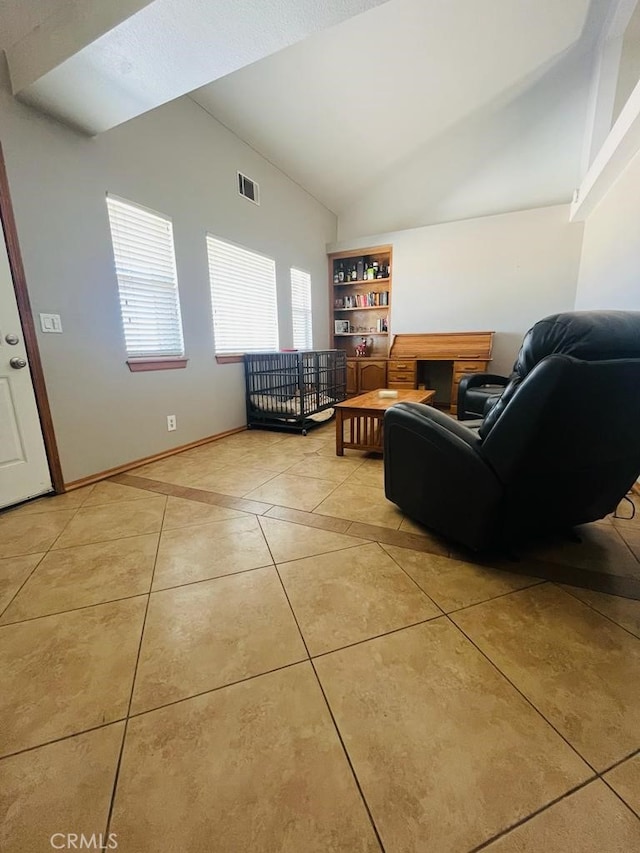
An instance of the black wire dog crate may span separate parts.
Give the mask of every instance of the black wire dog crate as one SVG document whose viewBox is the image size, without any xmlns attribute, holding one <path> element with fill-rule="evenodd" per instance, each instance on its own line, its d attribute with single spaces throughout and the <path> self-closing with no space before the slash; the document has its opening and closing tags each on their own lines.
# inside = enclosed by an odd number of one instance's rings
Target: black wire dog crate
<svg viewBox="0 0 640 853">
<path fill-rule="evenodd" d="M 299 431 L 304 435 L 308 429 L 328 419 L 317 416 L 327 411 L 346 398 L 346 354 L 339 350 L 314 350 L 306 351 L 255 353 L 245 355 L 246 402 L 248 427 L 278 428 Z"/>
</svg>

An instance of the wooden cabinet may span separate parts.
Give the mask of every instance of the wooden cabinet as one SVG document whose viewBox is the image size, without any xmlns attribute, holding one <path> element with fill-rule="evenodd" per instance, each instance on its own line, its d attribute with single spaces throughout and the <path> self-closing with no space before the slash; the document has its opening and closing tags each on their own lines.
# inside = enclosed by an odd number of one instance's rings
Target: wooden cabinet
<svg viewBox="0 0 640 853">
<path fill-rule="evenodd" d="M 388 372 L 387 377 L 388 387 L 392 389 L 410 390 L 417 388 L 417 361 L 410 359 L 390 359 L 388 362 Z"/>
<path fill-rule="evenodd" d="M 356 357 L 356 347 L 365 341 L 367 357 L 371 359 L 385 359 L 388 355 L 389 329 L 392 288 L 392 248 L 388 245 L 329 254 L 330 331 L 333 347 L 344 351 L 348 357 Z"/>
<path fill-rule="evenodd" d="M 385 388 L 387 379 L 387 364 L 385 360 L 364 359 L 358 362 L 358 393 L 363 393 L 381 388 Z"/>
<path fill-rule="evenodd" d="M 385 359 L 355 358 L 347 360 L 347 395 L 361 394 L 365 392 L 387 387 L 387 363 Z"/>
<path fill-rule="evenodd" d="M 346 388 L 346 392 L 349 396 L 358 394 L 358 365 L 356 359 L 347 359 Z"/>
</svg>

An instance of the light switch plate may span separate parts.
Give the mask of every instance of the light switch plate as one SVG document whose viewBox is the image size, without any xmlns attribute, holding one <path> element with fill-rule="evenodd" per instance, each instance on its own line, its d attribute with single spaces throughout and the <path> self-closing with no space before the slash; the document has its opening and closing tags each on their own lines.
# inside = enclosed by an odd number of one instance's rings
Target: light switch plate
<svg viewBox="0 0 640 853">
<path fill-rule="evenodd" d="M 40 313 L 40 323 L 42 332 L 47 333 L 62 333 L 61 317 L 57 314 L 48 314 Z"/>
</svg>

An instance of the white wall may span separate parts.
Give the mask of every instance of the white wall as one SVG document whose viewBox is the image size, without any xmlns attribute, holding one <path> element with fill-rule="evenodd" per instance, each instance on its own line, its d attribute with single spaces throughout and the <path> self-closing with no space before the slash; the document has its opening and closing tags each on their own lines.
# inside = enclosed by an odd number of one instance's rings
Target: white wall
<svg viewBox="0 0 640 853">
<path fill-rule="evenodd" d="M 495 330 L 492 370 L 509 373 L 524 333 L 536 321 L 547 315 L 574 308 L 583 225 L 568 223 L 568 206 L 562 205 L 382 234 L 336 244 L 331 251 L 387 243 L 393 244 L 393 284 L 391 318 L 391 333 Z"/>
<path fill-rule="evenodd" d="M 0 55 L 0 141 L 3 146 L 33 312 L 61 313 L 63 335 L 38 335 L 65 481 L 69 482 L 118 465 L 242 425 L 245 421 L 242 365 L 217 365 L 213 355 L 205 235 L 207 231 L 262 252 L 276 259 L 281 346 L 291 346 L 289 267 L 310 270 L 313 284 L 314 344 L 325 347 L 328 340 L 326 242 L 336 239 L 336 217 L 187 98 L 179 100 L 91 140 L 38 115 L 11 99 Z M 190 362 L 185 370 L 130 373 L 127 366 L 105 200 L 108 191 L 173 217 L 186 353 Z M 261 207 L 254 206 L 237 195 L 235 171 L 239 169 L 261 183 Z M 179 429 L 170 435 L 166 429 L 166 414 L 176 414 Z"/>
<path fill-rule="evenodd" d="M 576 298 L 576 309 L 603 309 L 640 310 L 640 151 L 588 218 L 585 224 L 583 247 Z"/>
</svg>

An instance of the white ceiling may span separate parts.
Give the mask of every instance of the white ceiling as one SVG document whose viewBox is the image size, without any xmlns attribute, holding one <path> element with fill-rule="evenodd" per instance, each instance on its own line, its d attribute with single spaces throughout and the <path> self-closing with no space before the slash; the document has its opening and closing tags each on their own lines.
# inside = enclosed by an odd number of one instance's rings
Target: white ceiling
<svg viewBox="0 0 640 853">
<path fill-rule="evenodd" d="M 191 94 L 207 110 L 337 213 L 394 167 L 457 124 L 512 92 L 519 92 L 561 58 L 582 35 L 590 0 L 396 0 L 392 0 L 216 81 Z"/>
<path fill-rule="evenodd" d="M 98 134 L 233 71 L 387 0 L 67 0 L 58 15 L 46 17 L 44 23 L 6 51 L 13 93 L 22 100 L 90 134 Z"/>
<path fill-rule="evenodd" d="M 67 4 L 68 0 L 0 0 L 0 51 L 4 50 L 17 42 L 52 15 L 56 14 L 59 10 Z"/>
</svg>

